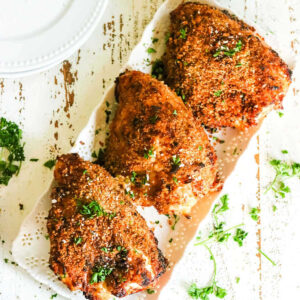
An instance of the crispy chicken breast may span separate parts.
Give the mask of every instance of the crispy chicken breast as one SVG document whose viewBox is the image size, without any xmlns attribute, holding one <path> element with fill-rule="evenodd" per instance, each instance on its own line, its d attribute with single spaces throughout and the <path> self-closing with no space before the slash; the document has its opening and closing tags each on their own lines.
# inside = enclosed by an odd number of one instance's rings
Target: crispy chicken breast
<svg viewBox="0 0 300 300">
<path fill-rule="evenodd" d="M 125 74 L 121 74 L 116 83 L 116 98 L 119 103 L 114 120 L 112 122 L 105 157 L 105 167 L 115 176 L 119 175 L 125 178 L 127 192 L 135 203 L 144 206 L 155 206 L 159 213 L 166 214 L 172 213 L 188 215 L 192 207 L 198 199 L 215 188 L 217 180 L 216 155 L 204 130 L 200 127 L 195 126 L 191 111 L 185 107 L 181 99 L 164 84 L 148 75 L 138 71 L 126 71 Z"/>
<path fill-rule="evenodd" d="M 262 38 L 256 33 L 254 28 L 226 12 L 203 4 L 188 2 L 182 4 L 171 13 L 170 38 L 168 39 L 166 53 L 163 58 L 166 83 L 177 92 L 192 110 L 199 123 L 212 128 L 217 128 L 227 126 L 242 129 L 255 125 L 259 117 L 265 115 L 266 111 L 273 108 L 278 109 L 282 107 L 281 103 L 291 82 L 291 72 L 275 51 L 265 44 Z"/>
<path fill-rule="evenodd" d="M 51 244 L 50 259 L 50 267 L 71 290 L 82 290 L 87 298 L 96 300 L 105 299 L 111 294 L 118 297 L 122 297 L 145 289 L 154 284 L 160 275 L 165 273 L 167 262 L 158 248 L 156 239 L 143 218 L 136 210 L 122 189 L 113 177 L 101 167 L 83 160 L 76 153 L 59 156 L 54 173 L 57 185 L 52 194 L 52 207 L 49 213 L 47 225 Z"/>
</svg>

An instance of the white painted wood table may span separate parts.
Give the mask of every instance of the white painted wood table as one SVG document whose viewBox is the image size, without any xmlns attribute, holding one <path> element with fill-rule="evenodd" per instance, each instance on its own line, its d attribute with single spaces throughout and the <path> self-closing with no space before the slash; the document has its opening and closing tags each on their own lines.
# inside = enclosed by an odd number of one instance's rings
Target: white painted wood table
<svg viewBox="0 0 300 300">
<path fill-rule="evenodd" d="M 64 76 L 62 64 L 46 72 L 25 78 L 0 80 L 0 115 L 16 122 L 20 125 L 24 133 L 26 161 L 23 165 L 20 175 L 12 179 L 8 187 L 1 187 L 0 194 L 0 299 L 6 300 L 21 299 L 49 299 L 55 292 L 33 280 L 26 272 L 12 263 L 11 244 L 17 233 L 22 221 L 32 208 L 35 202 L 47 187 L 52 177 L 52 172 L 43 167 L 43 163 L 59 154 L 68 152 L 77 135 L 87 122 L 91 112 L 98 103 L 105 90 L 118 74 L 121 67 L 125 62 L 131 50 L 138 41 L 145 27 L 163 0 L 110 0 L 103 19 L 92 36 L 80 50 L 68 59 L 71 69 L 67 74 L 72 77 Z M 299 89 L 299 77 L 296 65 L 293 85 L 285 105 L 284 116 L 281 118 L 273 111 L 265 121 L 258 135 L 252 140 L 248 149 L 241 158 L 234 173 L 226 183 L 223 191 L 229 195 L 231 208 L 225 218 L 231 223 L 243 221 L 248 234 L 244 247 L 240 248 L 232 243 L 213 247 L 218 265 L 218 284 L 228 290 L 228 299 L 300 299 L 299 259 L 300 251 L 300 180 L 294 179 L 289 182 L 292 192 L 283 200 L 276 200 L 272 194 L 264 194 L 265 187 L 274 175 L 268 162 L 272 157 L 300 163 Z M 300 5 L 299 1 L 285 0 L 262 1 L 254 0 L 224 0 L 218 2 L 227 7 L 234 7 L 240 15 L 253 21 L 262 27 L 269 28 L 269 34 L 281 34 L 277 50 L 296 56 L 298 47 Z M 188 299 L 187 288 L 191 282 L 197 282 L 200 287 L 206 285 L 212 273 L 212 265 L 204 248 L 196 247 L 192 243 L 188 247 L 183 258 L 174 271 L 167 286 L 162 291 L 158 299 Z M 260 206 L 261 211 L 259 222 L 254 222 L 249 216 L 249 208 Z M 258 245 L 277 263 L 275 267 L 257 252 Z M 269 14 L 277 7 L 282 7 L 281 14 L 267 22 Z M 208 217 L 202 224 L 203 233 L 207 232 L 212 220 Z M 38 158 L 39 162 L 30 162 L 29 158 Z M 278 209 L 275 213 L 271 208 L 275 203 Z M 281 154 L 282 149 L 288 149 L 288 154 Z M 236 283 L 236 277 L 240 277 L 240 283 Z M 20 210 L 20 203 L 25 207 Z"/>
</svg>

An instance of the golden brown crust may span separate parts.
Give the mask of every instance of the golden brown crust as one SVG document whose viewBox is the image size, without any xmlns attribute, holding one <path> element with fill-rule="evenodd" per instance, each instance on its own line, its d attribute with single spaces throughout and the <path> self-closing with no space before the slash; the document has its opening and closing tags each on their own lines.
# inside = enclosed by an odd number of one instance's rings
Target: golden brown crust
<svg viewBox="0 0 300 300">
<path fill-rule="evenodd" d="M 167 43 L 167 48 L 164 59 L 166 83 L 180 94 L 192 109 L 194 115 L 200 123 L 212 128 L 228 126 L 243 129 L 255 124 L 260 114 L 268 108 L 281 108 L 281 103 L 291 81 L 291 72 L 275 51 L 266 45 L 261 37 L 256 33 L 254 28 L 226 12 L 203 4 L 189 2 L 181 5 L 171 13 L 170 37 Z"/>
<path fill-rule="evenodd" d="M 154 205 L 160 213 L 189 214 L 191 208 L 200 197 L 206 194 L 213 188 L 216 178 L 216 156 L 204 130 L 195 126 L 192 114 L 185 106 L 179 97 L 161 82 L 146 74 L 136 71 L 128 71 L 117 79 L 116 94 L 119 105 L 114 119 L 111 125 L 106 154 L 105 166 L 114 176 L 119 175 L 127 178 L 128 192 L 136 203 L 146 206 Z"/>
<path fill-rule="evenodd" d="M 71 290 L 82 290 L 87 298 L 97 300 L 104 299 L 107 294 L 112 294 L 121 297 L 143 290 L 154 284 L 159 276 L 165 272 L 167 262 L 157 247 L 157 242 L 142 216 L 138 213 L 116 181 L 109 173 L 99 166 L 83 160 L 76 154 L 70 154 L 59 157 L 55 170 L 55 179 L 58 185 L 52 192 L 52 207 L 49 213 L 47 225 L 51 244 L 50 259 L 50 267 Z M 82 206 L 94 202 L 99 204 L 102 211 L 99 216 L 85 213 Z M 91 283 L 94 272 L 101 270 L 109 271 L 104 281 Z"/>
</svg>

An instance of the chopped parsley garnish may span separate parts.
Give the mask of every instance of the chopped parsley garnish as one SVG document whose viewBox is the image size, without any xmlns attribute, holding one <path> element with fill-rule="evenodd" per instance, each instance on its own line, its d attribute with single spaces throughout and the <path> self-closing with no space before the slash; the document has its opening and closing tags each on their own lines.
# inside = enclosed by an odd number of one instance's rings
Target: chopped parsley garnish
<svg viewBox="0 0 300 300">
<path fill-rule="evenodd" d="M 240 62 L 236 64 L 235 67 L 241 67 L 242 65 L 242 63 Z"/>
<path fill-rule="evenodd" d="M 91 156 L 96 159 L 96 160 L 93 162 L 98 164 L 102 166 L 103 166 L 105 161 L 105 150 L 102 148 L 100 148 L 98 152 L 98 155 L 94 150 Z"/>
<path fill-rule="evenodd" d="M 152 289 L 148 289 L 146 290 L 148 294 L 154 294 L 155 292 L 156 291 Z"/>
<path fill-rule="evenodd" d="M 245 225 L 243 224 L 239 224 L 229 228 L 225 230 L 224 229 L 225 222 L 220 222 L 219 218 L 223 213 L 229 209 L 228 203 L 229 199 L 228 194 L 224 194 L 220 199 L 220 203 L 215 204 L 212 211 L 212 215 L 214 220 L 214 228 L 212 232 L 210 232 L 210 233 L 206 239 L 201 240 L 201 237 L 199 236 L 195 239 L 199 242 L 195 243 L 195 246 L 201 245 L 205 245 L 209 242 L 217 242 L 222 243 L 228 241 L 228 240 L 231 235 L 230 231 L 231 231 L 236 228 Z"/>
<path fill-rule="evenodd" d="M 167 43 L 171 35 L 170 32 L 167 32 L 165 35 L 165 43 Z"/>
<path fill-rule="evenodd" d="M 152 38 L 152 43 L 154 44 L 158 42 L 160 40 L 157 38 Z"/>
<path fill-rule="evenodd" d="M 236 283 L 238 284 L 240 281 L 240 277 L 236 277 Z"/>
<path fill-rule="evenodd" d="M 44 166 L 50 169 L 50 170 L 54 167 L 56 163 L 56 159 L 50 159 L 52 160 L 48 160 L 48 161 L 44 163 Z"/>
<path fill-rule="evenodd" d="M 177 115 L 177 110 L 174 110 L 172 114 L 175 115 Z"/>
<path fill-rule="evenodd" d="M 288 154 L 288 150 L 282 150 L 281 153 L 284 154 Z"/>
<path fill-rule="evenodd" d="M 289 187 L 283 181 L 289 178 L 296 177 L 300 178 L 300 164 L 294 162 L 290 164 L 284 161 L 274 159 L 269 162 L 270 164 L 274 169 L 276 173 L 276 174 L 273 180 L 269 185 L 265 192 L 266 194 L 271 189 L 274 193 L 276 198 L 281 197 L 281 198 L 285 198 L 286 194 L 291 192 L 289 191 L 291 191 Z"/>
<path fill-rule="evenodd" d="M 155 155 L 153 147 L 152 146 L 149 150 L 145 150 L 144 154 L 144 158 L 148 159 L 150 157 L 155 157 Z"/>
<path fill-rule="evenodd" d="M 22 162 L 25 160 L 24 151 L 24 143 L 22 143 L 22 131 L 15 122 L 8 121 L 1 116 L 0 123 L 0 146 L 1 150 L 0 163 L 0 184 L 8 185 L 9 180 L 11 179 L 13 175 L 17 176 L 20 170 Z"/>
<path fill-rule="evenodd" d="M 135 183 L 136 178 L 137 174 L 137 173 L 133 171 L 131 174 L 130 181 L 133 183 Z"/>
<path fill-rule="evenodd" d="M 173 177 L 173 180 L 176 185 L 178 185 L 178 179 L 175 177 Z"/>
<path fill-rule="evenodd" d="M 280 111 L 278 111 L 278 114 L 280 118 L 284 116 L 284 113 Z"/>
<path fill-rule="evenodd" d="M 169 241 L 169 243 L 172 243 L 173 242 L 173 238 L 170 238 Z"/>
<path fill-rule="evenodd" d="M 107 247 L 103 247 L 100 249 L 106 253 L 110 252 L 109 251 Z"/>
<path fill-rule="evenodd" d="M 175 228 L 180 219 L 180 217 L 178 215 L 174 214 L 173 213 L 174 221 L 174 222 L 171 227 L 172 230 L 175 230 Z"/>
<path fill-rule="evenodd" d="M 125 190 L 125 194 L 130 196 L 130 198 L 134 199 L 135 197 L 135 195 L 133 191 L 129 190 Z"/>
<path fill-rule="evenodd" d="M 273 266 L 276 266 L 276 263 L 268 256 L 260 249 L 258 249 L 258 252 L 264 256 L 265 258 L 271 262 Z"/>
<path fill-rule="evenodd" d="M 247 236 L 249 234 L 240 228 L 237 228 L 235 236 L 234 235 L 233 240 L 237 242 L 240 247 L 243 246 L 243 241 Z"/>
<path fill-rule="evenodd" d="M 171 173 L 176 173 L 180 167 L 181 161 L 180 162 L 180 157 L 176 155 L 173 155 L 171 161 Z"/>
<path fill-rule="evenodd" d="M 218 49 L 217 50 L 213 55 L 213 57 L 217 57 L 223 54 L 224 56 L 231 57 L 242 49 L 242 45 L 243 45 L 241 40 L 239 40 L 236 45 L 235 48 L 231 49 L 228 48 L 228 46 L 222 46 Z"/>
<path fill-rule="evenodd" d="M 154 114 L 156 115 L 154 115 L 149 118 L 149 122 L 152 124 L 156 124 L 157 120 L 159 119 L 158 115 Z"/>
<path fill-rule="evenodd" d="M 58 296 L 57 292 L 56 294 L 52 294 L 50 298 L 51 299 L 53 299 L 57 297 Z"/>
<path fill-rule="evenodd" d="M 259 218 L 260 209 L 258 208 L 253 207 L 250 211 L 249 213 L 252 219 L 257 222 Z"/>
<path fill-rule="evenodd" d="M 200 151 L 204 148 L 201 146 L 199 146 L 198 149 Z"/>
<path fill-rule="evenodd" d="M 273 205 L 272 208 L 273 212 L 276 212 L 277 208 L 276 205 Z"/>
<path fill-rule="evenodd" d="M 220 199 L 221 203 L 218 203 L 214 205 L 213 211 L 213 215 L 221 214 L 222 213 L 228 210 L 229 210 L 228 202 L 229 200 L 228 194 L 223 195 Z"/>
<path fill-rule="evenodd" d="M 79 245 L 82 241 L 82 237 L 75 237 L 74 240 L 75 245 Z"/>
<path fill-rule="evenodd" d="M 113 269 L 114 268 L 97 267 L 93 269 L 93 273 L 90 280 L 90 284 L 98 283 L 101 282 L 105 281 L 106 277 L 112 273 Z"/>
<path fill-rule="evenodd" d="M 105 212 L 103 208 L 101 207 L 97 201 L 94 200 L 87 204 L 83 204 L 81 201 L 77 201 L 77 206 L 79 210 L 79 213 L 88 218 L 91 219 L 95 217 L 104 216 L 108 217 L 110 219 L 114 218 L 117 215 L 114 213 L 109 213 Z"/>
<path fill-rule="evenodd" d="M 87 174 L 89 172 L 85 169 L 83 172 L 83 175 Z"/>
<path fill-rule="evenodd" d="M 164 65 L 162 61 L 157 59 L 154 63 L 153 62 L 151 74 L 153 78 L 155 78 L 159 80 L 161 80 L 163 79 L 164 71 Z"/>
<path fill-rule="evenodd" d="M 181 28 L 180 31 L 179 29 L 180 34 L 179 38 L 184 39 L 186 39 L 186 29 Z"/>
<path fill-rule="evenodd" d="M 98 135 L 100 133 L 101 129 L 96 129 L 95 131 L 95 135 Z"/>
<path fill-rule="evenodd" d="M 147 174 L 144 175 L 146 176 L 142 177 L 141 181 L 142 185 L 146 185 L 149 181 L 149 175 Z"/>
<path fill-rule="evenodd" d="M 214 96 L 219 97 L 220 97 L 223 91 L 222 90 L 218 90 L 214 92 Z"/>
<path fill-rule="evenodd" d="M 173 165 L 180 165 L 181 161 L 180 162 L 180 157 L 176 155 L 173 155 L 172 157 L 172 161 Z"/>
<path fill-rule="evenodd" d="M 213 294 L 217 297 L 222 299 L 223 298 L 227 295 L 227 291 L 223 288 L 222 288 L 217 285 L 216 276 L 217 266 L 215 258 L 211 250 L 208 246 L 204 245 L 207 250 L 209 251 L 210 257 L 213 262 L 214 266 L 213 277 L 212 276 L 211 284 L 207 286 L 202 288 L 198 288 L 196 284 L 194 283 L 189 287 L 188 292 L 189 296 L 193 299 L 209 300 L 209 295 Z"/>
<path fill-rule="evenodd" d="M 31 158 L 30 161 L 32 162 L 36 162 L 40 160 L 36 158 L 35 158 Z"/>
<path fill-rule="evenodd" d="M 127 252 L 127 249 L 124 247 L 119 245 L 116 247 L 117 251 L 122 252 Z"/>
<path fill-rule="evenodd" d="M 151 54 L 152 53 L 156 53 L 156 50 L 153 48 L 149 47 L 147 50 L 147 53 Z"/>
<path fill-rule="evenodd" d="M 203 299 L 208 300 L 210 294 L 213 294 L 217 297 L 221 298 L 225 297 L 227 293 L 225 289 L 218 287 L 216 283 L 216 262 L 211 250 L 207 245 L 208 242 L 215 242 L 222 243 L 227 241 L 231 235 L 230 231 L 237 228 L 235 236 L 233 237 L 234 241 L 238 242 L 241 247 L 244 240 L 248 233 L 237 227 L 243 226 L 244 224 L 237 225 L 225 230 L 224 229 L 225 222 L 220 222 L 219 217 L 221 214 L 229 209 L 228 202 L 229 199 L 227 193 L 220 198 L 220 203 L 215 204 L 212 213 L 214 221 L 214 230 L 210 233 L 208 237 L 202 240 L 200 236 L 196 237 L 197 242 L 194 244 L 195 246 L 202 245 L 209 251 L 211 259 L 214 261 L 214 273 L 211 285 L 203 288 L 197 288 L 195 285 L 191 287 L 190 297 L 194 295 L 194 299 Z"/>
</svg>

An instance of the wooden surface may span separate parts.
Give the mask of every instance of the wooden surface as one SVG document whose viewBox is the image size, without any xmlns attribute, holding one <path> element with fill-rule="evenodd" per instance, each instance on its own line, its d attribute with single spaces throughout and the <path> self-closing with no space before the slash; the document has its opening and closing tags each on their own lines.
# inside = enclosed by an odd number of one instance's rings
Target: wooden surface
<svg viewBox="0 0 300 300">
<path fill-rule="evenodd" d="M 1 187 L 0 194 L 0 299 L 49 299 L 54 292 L 36 282 L 21 269 L 10 263 L 13 259 L 10 253 L 11 243 L 16 235 L 23 219 L 29 213 L 38 197 L 47 187 L 52 177 L 52 172 L 43 167 L 43 163 L 59 154 L 68 152 L 74 140 L 87 121 L 90 114 L 109 85 L 117 75 L 133 47 L 138 41 L 146 25 L 151 19 L 162 0 L 110 0 L 105 16 L 88 42 L 76 53 L 68 59 L 72 68 L 62 64 L 46 72 L 25 78 L 0 80 L 0 105 L 1 115 L 20 124 L 24 133 L 26 161 L 22 168 L 20 176 L 12 179 L 8 187 Z M 253 140 L 248 150 L 242 158 L 234 175 L 226 185 L 225 190 L 229 195 L 234 208 L 228 213 L 227 219 L 244 219 L 250 238 L 242 250 L 230 247 L 216 248 L 217 257 L 224 279 L 220 280 L 229 291 L 234 290 L 229 296 L 233 299 L 300 299 L 299 261 L 300 245 L 299 226 L 300 200 L 300 183 L 295 180 L 291 184 L 292 192 L 284 201 L 277 203 L 278 211 L 275 215 L 271 210 L 274 200 L 271 195 L 264 195 L 263 190 L 272 177 L 272 171 L 266 162 L 272 157 L 283 158 L 280 151 L 287 148 L 289 152 L 285 159 L 300 162 L 300 138 L 298 94 L 299 79 L 294 85 L 282 119 L 274 112 L 267 118 L 258 137 Z M 286 54 L 285 59 L 296 65 L 291 57 L 296 55 L 299 47 L 298 37 L 300 28 L 297 18 L 300 14 L 300 5 L 297 1 L 279 0 L 272 1 L 236 0 L 222 0 L 221 4 L 228 7 L 234 7 L 240 15 L 253 20 L 263 27 L 270 26 L 270 32 L 281 33 L 278 51 Z M 161 294 L 160 299 L 183 299 L 187 284 L 196 280 L 201 284 L 206 284 L 212 271 L 201 267 L 207 260 L 207 255 L 202 249 L 191 246 L 187 250 L 182 263 L 178 265 L 179 274 L 173 273 L 169 284 Z M 259 206 L 262 211 L 260 220 L 257 224 L 248 217 L 249 206 Z M 256 252 L 257 245 L 262 245 L 263 249 L 277 262 L 277 267 L 273 267 Z M 270 23 L 265 22 L 271 10 L 282 6 L 282 13 Z M 241 288 L 235 288 L 232 280 L 236 277 L 241 277 Z M 203 225 L 203 230 L 210 225 L 208 219 Z M 38 158 L 39 162 L 30 162 L 29 158 Z M 24 210 L 20 210 L 19 204 L 24 204 Z M 247 295 L 243 294 L 248 286 Z M 284 29 L 289 34 L 283 35 Z M 4 263 L 6 257 L 10 262 Z M 288 47 L 290 51 L 283 51 Z"/>
</svg>

